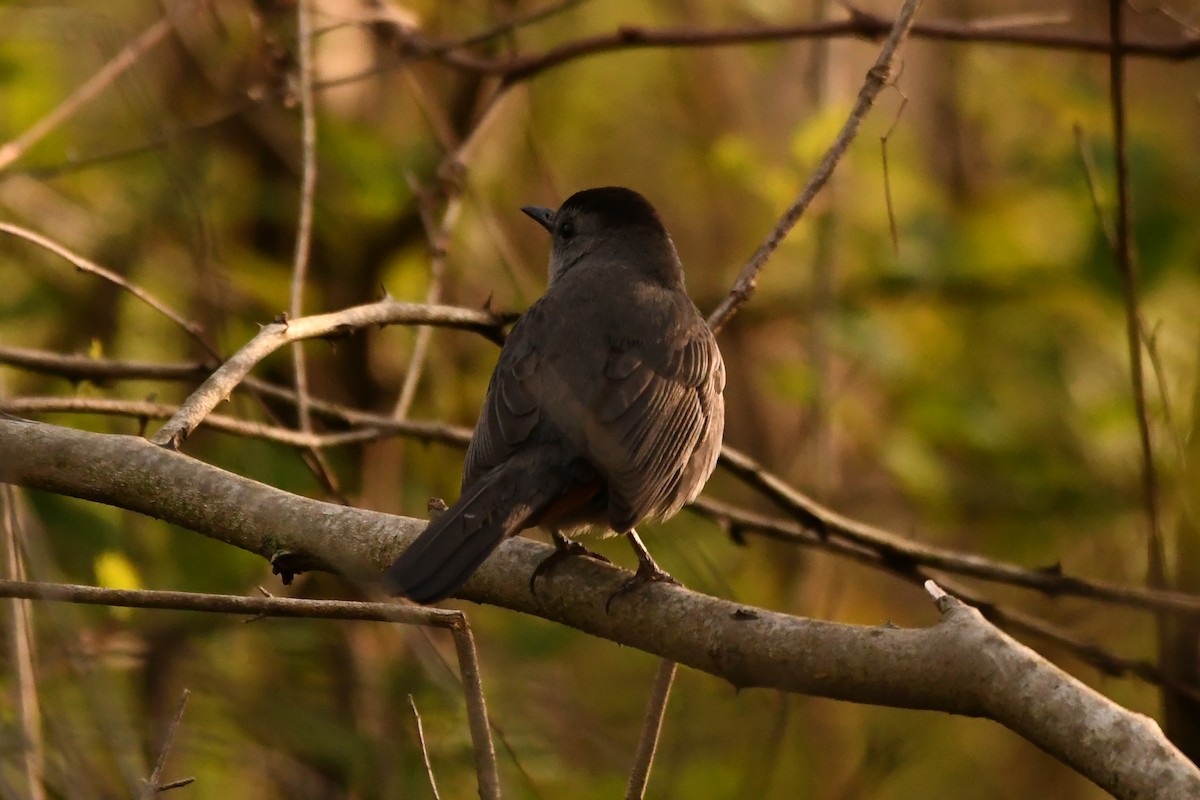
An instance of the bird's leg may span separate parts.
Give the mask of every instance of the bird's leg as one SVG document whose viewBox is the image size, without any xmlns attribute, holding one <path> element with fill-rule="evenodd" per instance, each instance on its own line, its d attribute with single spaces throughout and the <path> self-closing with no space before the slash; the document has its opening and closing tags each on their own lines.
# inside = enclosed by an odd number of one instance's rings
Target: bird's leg
<svg viewBox="0 0 1200 800">
<path fill-rule="evenodd" d="M 635 575 L 620 586 L 608 599 L 606 603 L 606 613 L 610 608 L 612 603 L 615 599 L 628 593 L 647 583 L 658 582 L 680 585 L 678 581 L 657 565 L 640 539 L 635 529 L 631 529 L 626 534 L 639 560 L 639 564 Z"/>
<path fill-rule="evenodd" d="M 555 528 L 550 530 L 556 550 L 539 564 L 530 578 L 529 585 L 531 593 L 536 594 L 535 583 L 540 576 L 550 571 L 566 558 L 577 556 L 583 556 L 607 563 L 612 563 L 609 559 L 599 554 L 589 550 L 581 544 L 568 538 Z"/>
</svg>

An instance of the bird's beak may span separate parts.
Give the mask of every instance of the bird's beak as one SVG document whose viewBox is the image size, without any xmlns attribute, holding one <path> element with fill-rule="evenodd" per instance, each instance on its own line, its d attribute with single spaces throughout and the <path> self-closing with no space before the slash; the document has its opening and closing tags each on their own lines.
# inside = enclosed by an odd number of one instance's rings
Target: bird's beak
<svg viewBox="0 0 1200 800">
<path fill-rule="evenodd" d="M 533 206 L 526 206 L 521 208 L 521 211 L 541 225 L 548 231 L 553 232 L 555 214 L 554 210 L 548 208 Z"/>
</svg>

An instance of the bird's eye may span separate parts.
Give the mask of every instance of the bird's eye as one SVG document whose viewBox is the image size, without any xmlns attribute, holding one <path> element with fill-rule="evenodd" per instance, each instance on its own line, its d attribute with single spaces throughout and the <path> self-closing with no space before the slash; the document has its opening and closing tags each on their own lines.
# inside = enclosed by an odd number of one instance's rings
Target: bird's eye
<svg viewBox="0 0 1200 800">
<path fill-rule="evenodd" d="M 565 220 L 558 226 L 558 233 L 561 238 L 566 239 L 571 239 L 575 234 L 575 225 L 569 220 Z"/>
</svg>

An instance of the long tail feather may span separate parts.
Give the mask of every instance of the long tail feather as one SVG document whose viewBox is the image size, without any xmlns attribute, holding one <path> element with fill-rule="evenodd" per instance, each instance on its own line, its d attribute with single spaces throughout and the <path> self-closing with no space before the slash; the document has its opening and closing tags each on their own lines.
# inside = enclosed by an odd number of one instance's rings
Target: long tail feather
<svg viewBox="0 0 1200 800">
<path fill-rule="evenodd" d="M 529 476 L 536 471 L 517 459 L 497 467 L 476 480 L 452 506 L 429 524 L 425 531 L 401 554 L 384 575 L 384 585 L 389 594 L 406 596 L 418 603 L 425 604 L 435 602 L 451 594 L 463 584 L 503 539 L 530 526 L 540 513 L 565 491 L 566 481 L 558 477 L 533 481 Z"/>
</svg>

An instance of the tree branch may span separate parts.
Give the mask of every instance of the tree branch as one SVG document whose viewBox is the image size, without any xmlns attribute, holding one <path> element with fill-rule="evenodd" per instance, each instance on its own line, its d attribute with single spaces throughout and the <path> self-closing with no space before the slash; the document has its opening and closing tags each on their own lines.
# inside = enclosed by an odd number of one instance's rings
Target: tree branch
<svg viewBox="0 0 1200 800">
<path fill-rule="evenodd" d="M 861 123 L 874 104 L 875 98 L 891 79 L 891 65 L 900 46 L 906 38 L 913 24 L 919 0 L 906 0 L 861 88 L 851 111 L 834 141 L 829 147 L 798 197 L 784 212 L 774 227 L 743 268 L 728 295 L 708 317 L 709 328 L 718 333 L 740 307 L 747 302 L 756 290 L 758 277 L 768 260 L 800 218 L 831 176 L 834 169 L 856 136 Z"/>
<path fill-rule="evenodd" d="M 564 564 L 529 593 L 528 577 L 550 548 L 518 536 L 502 545 L 464 587 L 460 597 L 545 618 L 709 673 L 740 687 L 769 687 L 849 701 L 987 717 L 1006 726 L 1074 768 L 1119 798 L 1192 798 L 1200 795 L 1200 772 L 1169 743 L 1152 720 L 1119 707 L 988 624 L 978 612 L 947 596 L 938 600 L 941 622 L 923 629 L 854 626 L 805 619 L 745 606 L 670 585 L 648 586 L 606 608 L 605 601 L 629 573 L 582 558 Z M 110 504 L 160 518 L 269 558 L 289 554 L 293 568 L 329 569 L 372 582 L 423 526 L 421 521 L 314 501 L 243 478 L 134 437 L 95 434 L 33 422 L 0 418 L 0 481 Z"/>
<path fill-rule="evenodd" d="M 373 325 L 400 324 L 421 324 L 463 328 L 476 331 L 493 338 L 500 338 L 499 330 L 507 318 L 497 313 L 444 306 L 403 303 L 388 298 L 371 304 L 357 306 L 331 313 L 275 322 L 267 326 L 216 370 L 188 399 L 169 422 L 153 436 L 151 441 L 162 446 L 177 448 L 213 408 L 225 399 L 257 363 L 280 347 L 305 339 L 339 336 Z"/>
</svg>

